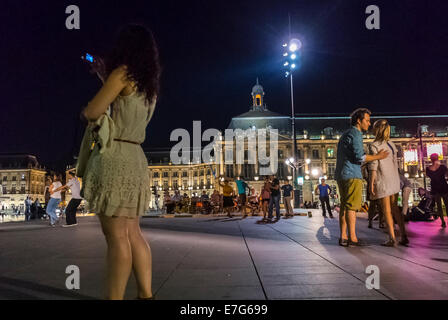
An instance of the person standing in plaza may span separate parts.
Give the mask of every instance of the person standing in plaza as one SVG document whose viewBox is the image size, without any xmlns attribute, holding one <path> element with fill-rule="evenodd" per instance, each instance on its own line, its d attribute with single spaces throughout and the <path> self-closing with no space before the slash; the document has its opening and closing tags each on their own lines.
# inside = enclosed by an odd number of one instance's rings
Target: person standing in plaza
<svg viewBox="0 0 448 320">
<path fill-rule="evenodd" d="M 59 187 L 63 186 L 62 185 L 61 181 L 62 179 L 60 174 L 55 173 L 53 176 L 53 181 L 51 185 L 49 187 L 50 198 L 48 204 L 46 208 L 46 212 L 50 219 L 50 226 L 54 227 L 58 220 L 58 218 L 56 214 L 56 210 L 61 201 L 61 191 L 57 191 Z"/>
<path fill-rule="evenodd" d="M 61 191 L 70 189 L 71 191 L 72 197 L 65 210 L 66 220 L 66 224 L 61 227 L 71 227 L 77 225 L 76 215 L 77 209 L 83 199 L 80 195 L 80 183 L 78 179 L 75 175 L 73 171 L 69 171 L 68 174 L 69 182 L 68 180 L 67 184 L 55 190 L 57 191 Z"/>
<path fill-rule="evenodd" d="M 406 178 L 401 170 L 399 170 L 400 184 L 400 188 L 402 192 L 402 213 L 404 217 L 406 217 L 408 212 L 409 204 L 409 200 L 410 194 L 412 191 L 412 185 L 410 181 Z"/>
<path fill-rule="evenodd" d="M 83 111 L 83 115 L 91 124 L 100 123 L 113 126 L 113 132 L 109 131 L 104 144 L 96 144 L 88 160 L 87 167 L 82 177 L 83 181 L 84 197 L 92 210 L 98 215 L 107 245 L 107 271 L 106 275 L 107 291 L 106 298 L 113 300 L 122 300 L 132 270 L 137 281 L 137 299 L 153 299 L 152 286 L 152 257 L 151 250 L 140 228 L 140 218 L 148 209 L 151 196 L 151 192 L 148 174 L 148 162 L 141 145 L 145 141 L 146 129 L 153 115 L 159 91 L 161 70 L 157 45 L 151 31 L 140 25 L 130 24 L 121 28 L 113 48 L 104 63 L 96 56 L 92 68 L 103 82 L 103 86 Z M 111 104 L 112 114 L 111 119 L 106 112 Z"/>
<path fill-rule="evenodd" d="M 285 218 L 289 218 L 294 216 L 294 214 L 293 209 L 291 205 L 291 201 L 294 197 L 294 193 L 292 185 L 290 184 L 288 180 L 285 180 L 283 185 L 282 185 L 281 189 L 283 192 L 283 201 L 285 208 L 286 212 L 285 214 Z"/>
<path fill-rule="evenodd" d="M 322 214 L 325 219 L 326 217 L 326 208 L 328 212 L 331 219 L 333 216 L 329 200 L 329 197 L 332 191 L 330 186 L 326 184 L 325 180 L 323 177 L 320 184 L 315 188 L 315 193 L 319 193 L 319 198 L 321 203 L 322 209 Z"/>
<path fill-rule="evenodd" d="M 241 178 L 237 179 L 236 178 L 235 182 L 237 186 L 238 194 L 240 205 L 240 211 L 243 216 L 243 218 L 247 217 L 246 209 L 247 201 L 246 190 L 248 187 L 247 183 Z"/>
<path fill-rule="evenodd" d="M 229 185 L 229 183 L 228 179 L 224 179 L 224 183 L 220 183 L 220 185 L 223 189 L 223 210 L 227 212 L 227 217 L 232 217 L 231 212 L 232 209 L 234 205 L 233 200 L 234 192 L 233 188 Z"/>
<path fill-rule="evenodd" d="M 357 238 L 356 231 L 356 211 L 360 210 L 362 203 L 362 197 L 363 179 L 361 171 L 361 163 L 383 159 L 387 157 L 389 153 L 387 150 L 381 150 L 378 154 L 372 155 L 366 155 L 364 151 L 362 133 L 368 131 L 370 124 L 370 110 L 363 108 L 358 108 L 351 115 L 351 127 L 343 133 L 338 142 L 335 176 L 339 188 L 341 205 L 339 215 L 340 232 L 339 245 L 344 246 L 362 246 L 367 244 L 365 242 Z"/>
<path fill-rule="evenodd" d="M 41 206 L 38 196 L 34 202 L 35 211 L 34 215 L 35 219 L 39 219 L 40 218 L 39 216 L 39 212 L 41 208 Z"/>
<path fill-rule="evenodd" d="M 27 196 L 24 202 L 25 208 L 25 221 L 29 221 L 31 216 L 31 201 L 29 196 Z"/>
<path fill-rule="evenodd" d="M 442 206 L 442 198 L 446 209 L 448 213 L 448 185 L 446 179 L 448 174 L 448 170 L 446 166 L 440 164 L 438 154 L 435 153 L 430 155 L 430 157 L 432 164 L 426 168 L 426 174 L 431 180 L 431 193 L 437 205 L 437 211 L 441 220 L 441 227 L 446 229 L 446 223 L 444 217 Z"/>
<path fill-rule="evenodd" d="M 269 209 L 268 220 L 271 222 L 276 222 L 280 220 L 280 183 L 277 177 L 273 175 L 272 179 L 271 188 L 271 193 L 269 205 Z M 275 204 L 276 214 L 276 219 L 272 221 L 273 215 L 273 210 Z"/>
<path fill-rule="evenodd" d="M 384 219 L 386 222 L 389 235 L 389 240 L 381 245 L 391 247 L 396 245 L 396 240 L 394 228 L 394 217 L 399 226 L 401 239 L 399 243 L 406 246 L 409 242 L 406 232 L 404 222 L 404 216 L 399 212 L 398 205 L 398 194 L 400 190 L 400 179 L 398 169 L 398 160 L 397 149 L 392 141 L 390 141 L 390 126 L 386 120 L 382 119 L 375 122 L 373 126 L 373 131 L 376 139 L 369 145 L 369 154 L 376 154 L 381 150 L 389 150 L 388 156 L 383 159 L 369 162 L 368 166 L 369 172 L 369 192 L 371 200 L 379 200 L 381 206 Z"/>
<path fill-rule="evenodd" d="M 271 182 L 268 176 L 267 178 L 266 176 L 264 184 L 261 191 L 261 200 L 262 204 L 263 218 L 260 222 L 266 222 L 268 221 L 267 216 L 269 208 L 269 205 L 271 193 Z"/>
</svg>

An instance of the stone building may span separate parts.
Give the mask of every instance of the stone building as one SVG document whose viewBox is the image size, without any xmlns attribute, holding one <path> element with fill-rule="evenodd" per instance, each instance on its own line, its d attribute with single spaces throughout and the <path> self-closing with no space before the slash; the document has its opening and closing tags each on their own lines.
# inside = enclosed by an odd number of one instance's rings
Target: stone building
<svg viewBox="0 0 448 320">
<path fill-rule="evenodd" d="M 18 208 L 23 214 L 24 210 L 24 202 L 27 196 L 30 196 L 34 201 L 37 197 L 41 203 L 44 203 L 45 179 L 46 169 L 39 165 L 36 157 L 32 155 L 22 154 L 6 154 L 4 155 L 0 155 L 0 209 L 11 209 Z"/>
<path fill-rule="evenodd" d="M 316 115 L 296 114 L 295 119 L 298 166 L 298 186 L 302 201 L 318 201 L 313 191 L 322 177 L 328 178 L 326 182 L 337 189 L 334 174 L 336 166 L 337 144 L 340 136 L 350 125 L 349 115 Z M 418 201 L 417 190 L 425 184 L 423 180 L 424 169 L 429 163 L 429 154 L 435 150 L 440 153 L 441 162 L 446 165 L 448 138 L 448 115 L 424 114 L 378 114 L 372 113 L 372 123 L 378 119 L 387 119 L 391 126 L 391 139 L 398 148 L 400 166 L 413 184 L 412 201 Z M 194 161 L 187 165 L 172 165 L 169 160 L 169 150 L 152 152 L 148 152 L 150 184 L 161 190 L 181 190 L 188 193 L 205 191 L 211 192 L 213 188 L 218 188 L 218 176 L 225 176 L 236 179 L 243 178 L 259 192 L 264 177 L 260 175 L 260 166 L 257 160 L 256 164 L 248 163 L 248 151 L 246 142 L 244 149 L 244 164 L 227 164 L 223 161 L 227 151 L 223 138 L 216 143 L 222 146 L 221 163 L 213 162 L 209 164 Z M 268 109 L 264 101 L 265 91 L 258 81 L 251 93 L 253 102 L 248 111 L 232 118 L 227 129 L 253 130 L 257 132 L 261 129 L 278 129 L 278 168 L 276 173 L 280 180 L 292 180 L 293 171 L 285 161 L 293 156 L 293 140 L 291 128 L 291 117 L 274 112 Z M 369 132 L 363 135 L 365 145 L 373 141 L 373 135 Z M 422 131 L 421 141 L 417 138 L 418 128 Z M 236 153 L 236 143 L 233 147 L 234 158 Z M 429 179 L 426 183 L 429 190 Z M 309 159 L 309 164 L 304 160 Z"/>
</svg>

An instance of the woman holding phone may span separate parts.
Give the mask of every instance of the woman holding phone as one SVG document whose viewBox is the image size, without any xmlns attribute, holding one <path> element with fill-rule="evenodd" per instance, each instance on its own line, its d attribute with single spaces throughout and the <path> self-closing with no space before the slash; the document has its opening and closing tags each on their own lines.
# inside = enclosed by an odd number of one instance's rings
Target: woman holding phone
<svg viewBox="0 0 448 320">
<path fill-rule="evenodd" d="M 110 104 L 112 108 L 112 119 L 115 127 L 111 146 L 101 153 L 99 151 L 101 146 L 95 145 L 91 155 L 83 178 L 84 184 L 84 196 L 94 212 L 98 215 L 107 244 L 107 299 L 123 299 L 128 280 L 133 269 L 138 289 L 137 299 L 153 299 L 152 286 L 152 261 L 151 250 L 141 231 L 139 224 L 140 218 L 149 207 L 150 196 L 149 179 L 147 172 L 147 160 L 141 146 L 145 139 L 146 128 L 153 114 L 159 90 L 159 82 L 161 71 L 157 46 L 151 31 L 141 25 L 128 25 L 121 29 L 114 47 L 110 54 L 104 62 L 96 56 L 92 68 L 104 83 L 102 87 L 83 111 L 84 117 L 91 123 L 103 118 Z"/>
</svg>

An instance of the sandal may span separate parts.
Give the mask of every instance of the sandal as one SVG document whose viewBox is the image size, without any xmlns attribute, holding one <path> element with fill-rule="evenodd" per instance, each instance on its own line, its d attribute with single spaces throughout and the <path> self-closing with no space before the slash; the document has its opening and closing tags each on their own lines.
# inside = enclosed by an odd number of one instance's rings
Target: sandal
<svg viewBox="0 0 448 320">
<path fill-rule="evenodd" d="M 390 239 L 390 240 L 387 241 L 381 244 L 382 246 L 391 247 L 395 247 L 396 243 L 395 240 Z"/>
<path fill-rule="evenodd" d="M 407 237 L 405 235 L 404 238 L 403 236 L 399 242 L 400 245 L 407 246 L 409 243 L 409 241 Z"/>
</svg>

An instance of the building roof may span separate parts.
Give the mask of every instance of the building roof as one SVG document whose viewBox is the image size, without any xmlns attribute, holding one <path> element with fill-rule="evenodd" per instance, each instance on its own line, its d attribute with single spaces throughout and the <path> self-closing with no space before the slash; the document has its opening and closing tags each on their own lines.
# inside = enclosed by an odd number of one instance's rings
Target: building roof
<svg viewBox="0 0 448 320">
<path fill-rule="evenodd" d="M 433 134 L 436 136 L 448 136 L 448 115 L 426 114 L 401 114 L 391 113 L 387 114 L 372 114 L 371 119 L 372 125 L 376 119 L 387 119 L 392 128 L 391 135 L 397 137 L 411 137 L 417 134 L 418 124 L 428 127 L 423 127 L 423 135 Z M 341 134 L 350 127 L 350 117 L 346 115 L 342 115 L 338 114 L 325 116 L 309 114 L 304 115 L 296 114 L 295 121 L 297 135 L 303 135 L 306 130 L 309 136 L 319 136 L 323 134 L 329 135 L 332 130 L 332 135 L 336 135 Z"/>
<path fill-rule="evenodd" d="M 27 154 L 0 154 L 0 169 L 27 169 L 31 168 L 38 169 L 43 169 L 39 164 L 37 160 L 36 156 Z"/>
</svg>

